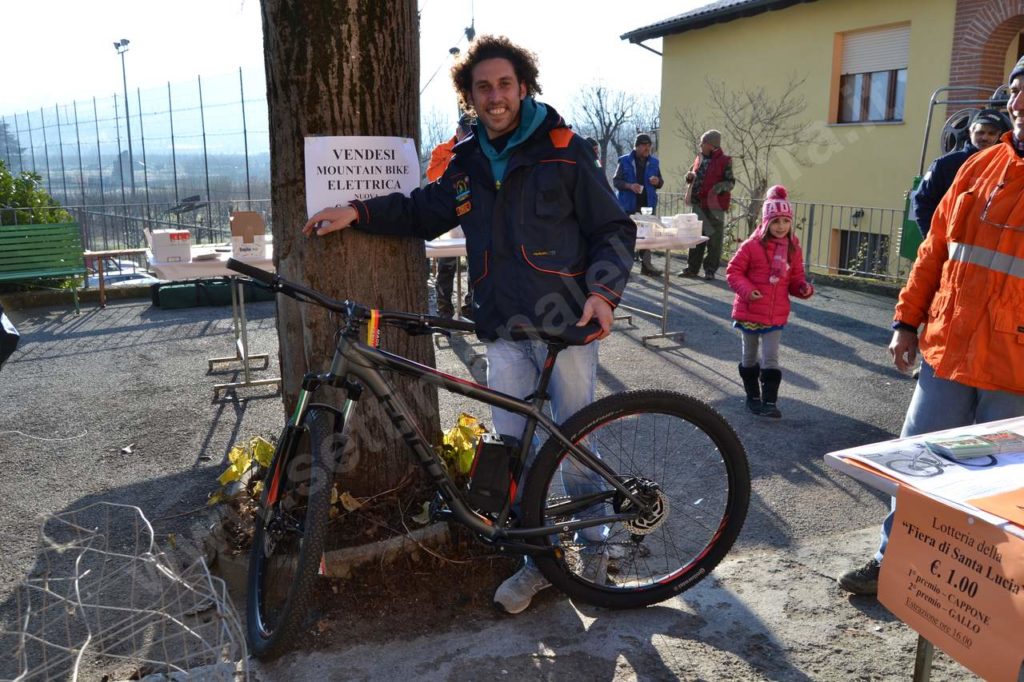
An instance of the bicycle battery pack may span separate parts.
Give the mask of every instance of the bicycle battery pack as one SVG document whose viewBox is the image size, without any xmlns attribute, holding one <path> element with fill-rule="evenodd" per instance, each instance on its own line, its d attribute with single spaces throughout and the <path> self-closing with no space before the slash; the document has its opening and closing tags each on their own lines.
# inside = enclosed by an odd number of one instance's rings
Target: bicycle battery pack
<svg viewBox="0 0 1024 682">
<path fill-rule="evenodd" d="M 519 444 L 516 438 L 488 433 L 481 436 L 477 443 L 476 451 L 470 474 L 470 481 L 466 498 L 468 502 L 478 510 L 489 513 L 500 513 L 509 496 L 515 494 L 515 485 L 512 479 L 512 467 Z"/>
</svg>

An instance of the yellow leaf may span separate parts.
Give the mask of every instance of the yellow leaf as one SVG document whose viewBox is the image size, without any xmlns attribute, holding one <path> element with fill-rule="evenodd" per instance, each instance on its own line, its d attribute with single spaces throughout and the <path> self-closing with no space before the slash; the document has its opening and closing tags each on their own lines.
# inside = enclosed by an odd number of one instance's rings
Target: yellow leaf
<svg viewBox="0 0 1024 682">
<path fill-rule="evenodd" d="M 346 491 L 340 495 L 340 501 L 342 505 L 347 511 L 351 512 L 356 510 L 363 506 L 363 503 L 359 501 Z"/>
<path fill-rule="evenodd" d="M 475 448 L 468 448 L 459 452 L 456 464 L 458 471 L 463 474 L 467 474 L 470 472 L 475 455 Z"/>
<path fill-rule="evenodd" d="M 452 461 L 456 469 L 461 473 L 468 473 L 472 465 L 477 439 L 487 431 L 476 418 L 463 412 L 459 417 L 455 426 L 444 433 L 443 438 L 444 449 L 441 454 Z"/>
<path fill-rule="evenodd" d="M 169 533 L 167 537 L 169 545 L 173 549 L 177 549 L 176 536 L 174 533 Z"/>
<path fill-rule="evenodd" d="M 244 449 L 238 446 L 233 446 L 228 454 L 228 459 L 231 464 L 236 464 L 239 460 L 244 458 L 248 459 L 248 455 Z"/>
<path fill-rule="evenodd" d="M 218 478 L 218 482 L 222 485 L 226 485 L 229 483 L 239 480 L 244 472 L 245 469 L 236 465 L 230 465 Z"/>
<path fill-rule="evenodd" d="M 258 436 L 252 439 L 251 446 L 253 457 L 262 467 L 267 468 L 270 466 L 274 453 L 274 446 L 266 440 Z"/>
<path fill-rule="evenodd" d="M 253 496 L 258 497 L 262 492 L 264 488 L 264 481 L 257 481 L 253 487 Z"/>
<path fill-rule="evenodd" d="M 461 413 L 458 419 L 458 425 L 462 426 L 473 427 L 479 427 L 479 423 L 478 419 L 466 413 Z"/>
<path fill-rule="evenodd" d="M 207 506 L 212 506 L 217 504 L 223 501 L 224 499 L 222 491 L 218 490 L 209 497 L 207 504 Z"/>
</svg>

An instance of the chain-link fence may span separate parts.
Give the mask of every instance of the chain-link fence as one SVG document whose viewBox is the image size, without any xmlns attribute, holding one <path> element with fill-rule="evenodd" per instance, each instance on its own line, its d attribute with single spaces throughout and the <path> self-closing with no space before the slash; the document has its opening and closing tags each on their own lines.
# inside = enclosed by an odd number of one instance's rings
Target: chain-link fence
<svg viewBox="0 0 1024 682">
<path fill-rule="evenodd" d="M 177 204 L 190 197 L 207 202 L 269 198 L 269 142 L 265 79 L 262 70 L 239 70 L 236 74 L 176 83 L 164 87 L 127 91 L 127 103 L 121 93 L 0 116 L 0 156 L 12 172 L 34 171 L 42 177 L 48 192 L 65 206 L 96 206 L 101 213 L 109 206 Z"/>
</svg>

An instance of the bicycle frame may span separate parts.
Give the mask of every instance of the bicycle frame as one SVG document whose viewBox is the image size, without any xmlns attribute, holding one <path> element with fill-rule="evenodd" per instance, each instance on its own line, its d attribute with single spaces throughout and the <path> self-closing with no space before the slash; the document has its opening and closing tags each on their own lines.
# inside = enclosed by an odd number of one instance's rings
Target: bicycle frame
<svg viewBox="0 0 1024 682">
<path fill-rule="evenodd" d="M 357 330 L 350 320 L 339 336 L 329 371 L 323 375 L 308 374 L 304 379 L 295 411 L 288 425 L 299 427 L 303 425 L 313 395 L 320 386 L 325 384 L 345 389 L 348 395 L 341 411 L 336 413 L 343 422 L 340 429 L 344 448 L 349 420 L 363 386 L 367 386 L 384 408 L 385 412 L 444 499 L 455 519 L 489 541 L 520 540 L 634 519 L 647 510 L 647 505 L 618 480 L 618 475 L 584 445 L 572 442 L 543 412 L 548 384 L 559 348 L 557 344 L 549 344 L 549 352 L 535 393 L 526 399 L 519 399 L 356 341 Z M 430 445 L 405 402 L 397 393 L 392 383 L 381 373 L 382 369 L 391 370 L 426 382 L 444 390 L 524 416 L 526 423 L 517 455 L 514 476 L 518 480 L 538 424 L 561 443 L 577 461 L 598 474 L 615 490 L 631 502 L 632 513 L 615 514 L 559 524 L 557 531 L 547 527 L 513 529 L 506 526 L 512 508 L 509 499 L 495 522 L 471 510 L 437 454 Z M 557 509 L 561 514 L 594 502 L 591 495 L 576 504 Z M 522 551 L 555 551 L 514 543 Z M 381 311 L 381 320 L 385 321 L 389 314 Z M 596 493 L 607 497 L 611 492 Z"/>
</svg>

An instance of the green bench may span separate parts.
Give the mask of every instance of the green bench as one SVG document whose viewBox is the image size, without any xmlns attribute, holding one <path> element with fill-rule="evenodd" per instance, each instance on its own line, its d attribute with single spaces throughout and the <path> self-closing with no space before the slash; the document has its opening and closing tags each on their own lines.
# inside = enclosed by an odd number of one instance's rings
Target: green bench
<svg viewBox="0 0 1024 682">
<path fill-rule="evenodd" d="M 83 248 L 80 226 L 76 223 L 0 226 L 0 282 L 17 282 L 53 278 L 85 276 L 86 272 L 83 256 Z M 76 315 L 80 312 L 77 283 L 72 288 Z"/>
</svg>

